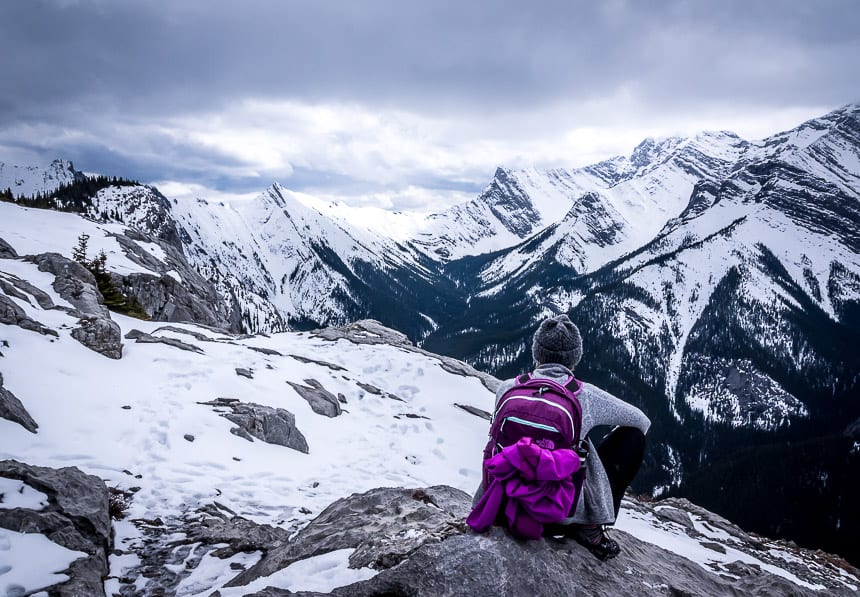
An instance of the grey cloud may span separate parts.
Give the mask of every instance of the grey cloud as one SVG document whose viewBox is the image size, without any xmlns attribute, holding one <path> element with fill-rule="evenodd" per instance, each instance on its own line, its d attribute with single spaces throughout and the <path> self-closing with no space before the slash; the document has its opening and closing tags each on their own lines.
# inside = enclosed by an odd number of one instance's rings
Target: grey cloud
<svg viewBox="0 0 860 597">
<path fill-rule="evenodd" d="M 630 87 L 645 101 L 700 99 L 783 101 L 786 90 L 806 103 L 844 103 L 857 93 L 860 13 L 854 0 L 814 2 L 601 2 L 560 0 L 534 3 L 508 2 L 293 1 L 213 2 L 55 2 L 36 0 L 1 4 L 0 33 L 9 52 L 3 52 L 0 67 L 3 77 L 0 105 L 12 105 L 14 118 L 45 117 L 71 103 L 90 104 L 93 110 L 156 114 L 194 111 L 247 97 L 291 98 L 306 101 L 351 101 L 412 107 L 422 111 L 482 112 L 531 106 L 564 98 L 590 99 Z M 815 59 L 786 69 L 781 77 L 745 68 L 747 61 L 778 64 L 800 52 Z"/>
</svg>

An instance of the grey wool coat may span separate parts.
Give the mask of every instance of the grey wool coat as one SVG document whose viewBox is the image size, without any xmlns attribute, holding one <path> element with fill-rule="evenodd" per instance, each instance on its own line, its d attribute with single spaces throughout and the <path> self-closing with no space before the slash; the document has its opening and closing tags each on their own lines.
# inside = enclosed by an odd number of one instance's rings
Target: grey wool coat
<svg viewBox="0 0 860 597">
<path fill-rule="evenodd" d="M 595 427 L 604 425 L 632 427 L 646 434 L 650 426 L 650 420 L 641 410 L 590 384 L 584 383 L 579 398 L 582 408 L 582 425 L 581 436 L 585 437 Z M 583 487 L 583 493 L 579 500 L 573 516 L 564 520 L 561 524 L 614 524 L 615 516 L 611 488 L 605 469 L 592 442 L 588 438 L 589 454 L 586 469 L 586 480 Z M 563 384 L 572 374 L 571 370 L 559 364 L 546 364 L 537 367 L 531 375 L 536 378 L 549 379 Z M 516 384 L 515 378 L 502 382 L 496 393 L 496 405 L 504 393 Z M 477 502 L 483 493 L 483 487 L 479 486 L 473 502 Z"/>
</svg>

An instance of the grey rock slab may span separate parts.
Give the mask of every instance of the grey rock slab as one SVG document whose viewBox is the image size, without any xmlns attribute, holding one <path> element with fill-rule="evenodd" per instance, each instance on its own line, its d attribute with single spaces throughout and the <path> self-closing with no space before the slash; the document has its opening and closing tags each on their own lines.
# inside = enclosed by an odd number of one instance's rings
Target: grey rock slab
<svg viewBox="0 0 860 597">
<path fill-rule="evenodd" d="M 10 391 L 3 387 L 3 376 L 0 372 L 0 417 L 19 424 L 32 433 L 36 433 L 38 425 L 17 397 Z"/>
<path fill-rule="evenodd" d="M 339 365 L 320 360 L 318 360 L 306 357 L 299 355 L 291 354 L 287 355 L 294 359 L 300 362 L 305 363 L 314 364 L 326 367 L 334 371 L 344 371 L 347 369 Z"/>
<path fill-rule="evenodd" d="M 455 402 L 454 406 L 463 410 L 468 413 L 489 421 L 492 417 L 492 414 L 482 409 L 477 408 L 470 405 L 463 405 Z"/>
<path fill-rule="evenodd" d="M 382 395 L 383 391 L 377 387 L 367 383 L 363 382 L 355 382 L 359 387 L 369 393 L 375 395 Z"/>
<path fill-rule="evenodd" d="M 471 496 L 461 491 L 447 486 L 439 486 L 424 489 L 378 488 L 337 501 L 325 509 L 288 544 L 269 550 L 259 562 L 229 582 L 226 586 L 241 586 L 273 573 L 299 560 L 341 549 L 356 548 L 350 559 L 351 568 L 372 565 L 384 567 L 394 566 L 408 558 L 411 553 L 426 542 L 441 541 L 455 534 L 467 532 L 464 520 L 469 511 Z"/>
<path fill-rule="evenodd" d="M 149 230 L 154 236 L 137 229 L 127 229 L 121 234 L 114 235 L 128 258 L 157 274 L 132 274 L 124 277 L 116 276 L 115 281 L 124 292 L 135 296 L 144 306 L 153 319 L 177 322 L 186 321 L 219 330 L 241 331 L 242 327 L 235 299 L 231 302 L 223 298 L 212 281 L 204 277 L 189 264 L 182 248 L 181 236 L 169 214 L 169 209 L 163 213 L 168 214 L 166 221 Z M 156 259 L 140 246 L 139 242 L 159 244 L 163 252 L 163 261 Z M 167 273 L 173 271 L 177 272 L 181 282 Z M 155 220 L 163 221 L 162 215 Z"/>
<path fill-rule="evenodd" d="M 243 368 L 235 368 L 235 371 L 237 375 L 245 377 L 249 379 L 253 379 L 253 374 L 249 369 Z"/>
<path fill-rule="evenodd" d="M 33 256 L 28 256 L 24 259 L 37 264 L 40 271 L 52 273 L 55 277 L 52 287 L 62 298 L 73 305 L 80 320 L 79 327 L 72 331 L 72 337 L 91 349 L 110 358 L 119 359 L 122 355 L 121 331 L 118 325 L 110 319 L 109 311 L 103 304 L 103 298 L 97 287 L 94 275 L 80 264 L 56 253 L 45 253 Z"/>
<path fill-rule="evenodd" d="M 297 427 L 294 414 L 282 408 L 274 408 L 252 403 L 244 403 L 230 399 L 219 398 L 214 401 L 199 403 L 205 405 L 230 408 L 232 412 L 219 414 L 239 426 L 235 432 L 232 428 L 230 432 L 247 439 L 246 434 L 271 444 L 281 445 L 308 454 L 309 449 L 306 439 Z"/>
<path fill-rule="evenodd" d="M 54 542 L 69 549 L 86 552 L 87 556 L 74 561 L 66 572 L 71 580 L 47 589 L 51 596 L 104 596 L 103 579 L 108 573 L 107 555 L 111 544 L 111 524 L 108 512 L 108 491 L 103 481 L 97 477 L 86 474 L 74 467 L 58 469 L 31 466 L 17 461 L 0 461 L 0 476 L 20 480 L 48 496 L 48 505 L 39 511 L 22 508 L 0 510 L 0 527 L 19 532 L 36 532 L 44 535 Z"/>
<path fill-rule="evenodd" d="M 159 343 L 174 347 L 186 351 L 201 354 L 206 354 L 203 350 L 197 346 L 174 338 L 159 336 L 154 336 L 133 328 L 125 336 L 126 339 L 133 339 L 137 343 L 148 343 L 150 344 Z"/>
<path fill-rule="evenodd" d="M 269 356 L 285 356 L 277 350 L 261 347 L 248 346 L 249 349 Z"/>
<path fill-rule="evenodd" d="M 303 381 L 307 386 L 302 385 L 294 382 L 286 381 L 301 397 L 307 401 L 315 413 L 332 418 L 340 415 L 342 410 L 337 396 L 325 389 L 319 381 L 312 379 L 307 379 Z"/>
<path fill-rule="evenodd" d="M 163 331 L 169 331 L 190 336 L 199 341 L 206 342 L 214 342 L 215 340 L 201 333 L 195 331 L 189 330 L 175 326 L 168 325 L 162 326 L 156 329 L 153 333 L 157 333 Z"/>
<path fill-rule="evenodd" d="M 40 308 L 47 310 L 55 307 L 52 299 L 48 294 L 25 280 L 10 274 L 0 274 L 4 277 L 0 279 L 0 285 L 7 294 L 11 294 L 10 290 L 15 287 L 21 294 L 17 297 L 29 301 L 25 294 L 31 295 L 36 301 Z"/>
</svg>

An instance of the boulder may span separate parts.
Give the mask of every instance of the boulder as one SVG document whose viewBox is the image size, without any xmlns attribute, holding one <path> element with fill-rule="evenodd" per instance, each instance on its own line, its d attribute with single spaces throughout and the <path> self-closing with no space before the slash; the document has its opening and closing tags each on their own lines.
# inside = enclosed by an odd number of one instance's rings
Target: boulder
<svg viewBox="0 0 860 597">
<path fill-rule="evenodd" d="M 67 597 L 84 595 L 91 596 L 104 596 L 103 578 L 108 574 L 108 551 L 111 545 L 111 523 L 108 512 L 108 489 L 100 478 L 85 474 L 75 467 L 56 469 L 32 466 L 16 461 L 0 461 L 0 477 L 16 479 L 47 495 L 47 505 L 39 511 L 25 508 L 0 509 L 0 527 L 21 533 L 41 533 L 55 543 L 72 550 L 86 552 L 87 556 L 74 561 L 66 572 L 71 579 L 46 591 L 52 596 Z"/>
<path fill-rule="evenodd" d="M 90 349 L 113 359 L 120 359 L 122 355 L 121 329 L 118 324 L 108 318 L 94 317 L 86 317 L 79 320 L 79 326 L 71 331 L 71 336 Z"/>
<path fill-rule="evenodd" d="M 244 377 L 248 379 L 253 379 L 253 375 L 252 371 L 246 368 L 235 368 L 235 371 L 237 375 Z"/>
<path fill-rule="evenodd" d="M 294 414 L 282 408 L 274 408 L 253 403 L 242 403 L 235 399 L 219 398 L 213 401 L 199 403 L 211 406 L 229 408 L 231 412 L 221 413 L 224 417 L 239 426 L 235 434 L 245 438 L 246 434 L 268 443 L 284 446 L 308 454 L 309 449 L 306 439 L 297 427 Z"/>
<path fill-rule="evenodd" d="M 11 392 L 3 387 L 3 376 L 0 372 L 0 417 L 19 424 L 32 433 L 36 433 L 38 425 L 32 418 L 18 398 Z"/>
</svg>

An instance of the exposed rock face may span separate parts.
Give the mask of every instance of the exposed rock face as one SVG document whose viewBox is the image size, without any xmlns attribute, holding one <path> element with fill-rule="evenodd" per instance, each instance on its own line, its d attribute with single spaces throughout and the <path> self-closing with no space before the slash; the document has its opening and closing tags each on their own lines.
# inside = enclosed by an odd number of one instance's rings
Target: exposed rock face
<svg viewBox="0 0 860 597">
<path fill-rule="evenodd" d="M 296 561 L 338 549 L 355 548 L 350 558 L 351 567 L 373 567 L 380 571 L 374 578 L 336 589 L 330 594 L 343 596 L 402 595 L 719 595 L 822 594 L 738 560 L 710 571 L 688 559 L 619 531 L 614 532 L 623 550 L 617 558 L 606 562 L 597 561 L 586 549 L 570 539 L 549 537 L 539 541 L 516 541 L 498 526 L 483 534 L 473 534 L 462 521 L 470 509 L 470 495 L 448 487 L 432 487 L 425 490 L 376 489 L 335 502 L 287 544 L 269 550 L 259 563 L 243 572 L 227 585 L 240 586 L 276 571 Z M 757 560 L 767 559 L 767 548 L 726 521 L 683 501 L 666 501 L 656 508 L 651 504 L 625 501 L 626 507 L 639 509 L 692 537 L 697 534 L 688 513 L 707 516 L 707 525 L 725 532 L 733 549 L 754 553 Z M 823 585 L 829 594 L 853 594 L 852 590 L 839 581 L 839 570 L 823 557 L 815 564 L 822 575 L 811 577 L 809 568 L 799 575 L 806 581 Z M 254 594 L 258 597 L 293 595 L 290 591 L 271 587 Z M 714 543 L 712 549 L 719 553 L 721 545 Z M 780 567 L 786 569 L 786 560 L 780 560 Z M 683 517 L 687 525 L 677 524 Z M 816 557 L 806 551 L 804 557 Z"/>
<path fill-rule="evenodd" d="M 342 412 L 337 396 L 326 390 L 317 380 L 311 379 L 305 379 L 304 382 L 307 386 L 288 381 L 287 382 L 297 393 L 309 403 L 313 411 L 318 414 L 333 418 L 341 414 Z"/>
<path fill-rule="evenodd" d="M 239 426 L 239 436 L 249 435 L 268 443 L 280 445 L 291 448 L 304 453 L 308 453 L 309 449 L 306 439 L 296 426 L 295 417 L 292 413 L 284 409 L 270 407 L 252 403 L 242 403 L 235 399 L 225 398 L 219 398 L 213 401 L 202 403 L 210 406 L 230 408 L 231 412 L 222 412 L 222 416 Z"/>
<path fill-rule="evenodd" d="M 32 418 L 18 398 L 11 392 L 3 387 L 3 376 L 0 372 L 0 417 L 15 422 L 19 424 L 32 433 L 36 433 L 38 425 Z"/>
<path fill-rule="evenodd" d="M 168 274 L 158 276 L 140 273 L 123 276 L 113 275 L 115 283 L 125 295 L 135 297 L 140 303 L 152 319 L 160 321 L 177 322 L 187 321 L 226 328 L 230 328 L 229 320 L 219 313 L 216 297 L 207 301 L 189 291 L 187 287 Z"/>
<path fill-rule="evenodd" d="M 41 533 L 54 542 L 69 549 L 85 552 L 89 556 L 73 561 L 67 572 L 70 580 L 47 590 L 52 597 L 95 596 L 104 596 L 103 578 L 108 572 L 107 553 L 110 546 L 111 525 L 108 510 L 108 489 L 98 477 L 87 475 L 75 467 L 56 469 L 31 466 L 15 461 L 0 461 L 0 476 L 21 481 L 48 496 L 48 505 L 39 511 L 24 508 L 0 509 L 0 527 L 22 533 Z"/>
<path fill-rule="evenodd" d="M 344 339 L 357 344 L 386 344 L 399 347 L 405 350 L 438 359 L 443 370 L 456 375 L 475 377 L 489 390 L 495 392 L 500 383 L 498 379 L 490 375 L 477 370 L 465 363 L 456 359 L 435 354 L 414 346 L 405 335 L 397 331 L 386 327 L 376 320 L 366 319 L 358 321 L 346 326 L 320 329 L 313 332 L 314 336 L 333 341 Z"/>
</svg>

